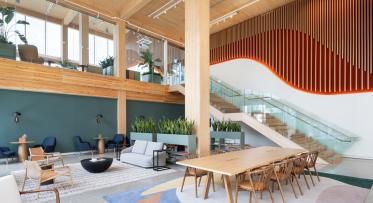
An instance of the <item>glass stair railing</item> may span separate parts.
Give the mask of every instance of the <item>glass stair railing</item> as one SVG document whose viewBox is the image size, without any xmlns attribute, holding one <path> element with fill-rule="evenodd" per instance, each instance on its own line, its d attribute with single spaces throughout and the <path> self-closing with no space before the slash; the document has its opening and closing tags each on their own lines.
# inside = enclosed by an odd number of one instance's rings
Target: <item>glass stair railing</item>
<svg viewBox="0 0 373 203">
<path fill-rule="evenodd" d="M 332 159 L 337 159 L 338 154 L 343 154 L 358 138 L 350 133 L 327 124 L 320 119 L 302 112 L 297 108 L 292 106 L 291 105 L 268 96 L 261 96 L 250 93 L 246 93 L 249 91 L 240 91 L 217 79 L 211 77 L 210 90 L 211 94 L 218 97 L 240 109 L 240 111 L 245 113 L 254 118 L 259 122 L 268 126 L 282 135 L 309 150 L 317 150 L 321 152 L 320 156 L 325 159 L 331 159 L 329 162 L 334 162 Z"/>
</svg>

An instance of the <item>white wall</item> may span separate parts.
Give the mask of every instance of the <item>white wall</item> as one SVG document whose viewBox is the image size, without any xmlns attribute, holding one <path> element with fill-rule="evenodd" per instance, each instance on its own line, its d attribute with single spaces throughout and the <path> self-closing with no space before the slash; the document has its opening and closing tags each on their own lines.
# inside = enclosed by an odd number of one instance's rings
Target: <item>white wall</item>
<svg viewBox="0 0 373 203">
<path fill-rule="evenodd" d="M 361 158 L 368 158 L 373 159 L 373 119 L 371 119 L 373 115 L 373 93 L 346 94 L 342 95 L 319 95 L 306 93 L 295 89 L 289 86 L 273 74 L 264 66 L 254 61 L 245 59 L 239 59 L 213 65 L 210 70 L 211 75 L 239 89 L 248 89 L 257 91 L 270 93 L 302 109 L 307 113 L 311 113 L 322 120 L 351 132 L 360 137 L 360 140 L 345 152 L 345 156 Z"/>
</svg>

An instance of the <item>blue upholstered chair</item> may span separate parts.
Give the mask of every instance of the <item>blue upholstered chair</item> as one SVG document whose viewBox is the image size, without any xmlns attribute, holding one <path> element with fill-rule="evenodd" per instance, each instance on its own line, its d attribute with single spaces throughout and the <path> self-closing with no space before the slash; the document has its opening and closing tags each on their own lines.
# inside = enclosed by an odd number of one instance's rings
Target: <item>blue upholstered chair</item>
<svg viewBox="0 0 373 203">
<path fill-rule="evenodd" d="M 44 151 L 44 152 L 49 153 L 50 153 L 55 151 L 56 143 L 56 137 L 49 136 L 45 138 L 44 139 L 42 143 L 42 144 L 32 146 L 35 147 L 42 147 Z"/>
<path fill-rule="evenodd" d="M 92 145 L 88 142 L 87 141 L 83 141 L 80 136 L 76 136 L 74 137 L 74 141 L 75 149 L 80 152 L 79 153 L 83 151 L 91 151 L 93 154 L 92 150 L 94 150 L 94 145 Z"/>
<path fill-rule="evenodd" d="M 109 140 L 107 143 L 107 149 L 112 149 L 116 148 L 123 147 L 124 141 L 124 139 L 125 135 L 123 134 L 115 134 L 113 138 L 113 140 Z"/>
<path fill-rule="evenodd" d="M 0 147 L 0 157 L 1 159 L 5 158 L 6 160 L 6 164 L 8 164 L 8 160 L 9 158 L 12 159 L 16 157 L 16 152 L 10 150 L 10 148 L 6 147 Z"/>
</svg>

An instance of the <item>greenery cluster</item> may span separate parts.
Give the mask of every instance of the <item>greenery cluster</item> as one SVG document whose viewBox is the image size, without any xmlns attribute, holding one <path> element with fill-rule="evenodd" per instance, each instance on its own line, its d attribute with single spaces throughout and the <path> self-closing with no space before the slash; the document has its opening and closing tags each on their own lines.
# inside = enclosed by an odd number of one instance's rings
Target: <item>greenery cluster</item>
<svg viewBox="0 0 373 203">
<path fill-rule="evenodd" d="M 193 128 L 194 124 L 194 122 L 192 121 L 186 120 L 188 119 L 178 118 L 180 119 L 173 120 L 167 119 L 163 119 L 159 121 L 159 127 L 160 133 L 165 134 L 171 134 L 188 135 L 192 135 Z"/>
<path fill-rule="evenodd" d="M 141 59 L 142 57 L 143 63 L 138 64 L 143 68 L 148 67 L 149 69 L 149 71 L 142 74 L 145 75 L 152 74 L 162 76 L 159 74 L 154 72 L 154 68 L 155 62 L 160 62 L 160 59 L 157 59 L 153 60 L 153 53 L 148 49 L 146 50 L 141 52 L 141 57 L 140 55 Z"/>
<path fill-rule="evenodd" d="M 215 121 L 212 125 L 214 131 L 234 132 L 239 132 L 241 131 L 241 127 L 239 123 L 231 121 L 230 120 L 226 121 L 222 120 L 224 121 Z"/>
<path fill-rule="evenodd" d="M 15 24 L 11 24 L 12 21 L 15 15 L 15 8 L 9 7 L 1 7 L 0 10 L 1 15 L 0 20 L 0 42 L 9 44 L 13 43 L 9 40 L 14 34 L 18 35 L 19 39 L 24 43 L 26 44 L 28 43 L 26 37 L 17 30 L 14 30 L 15 25 L 18 24 L 24 25 L 28 25 L 30 24 L 26 21 L 22 20 L 18 20 Z"/>
<path fill-rule="evenodd" d="M 66 60 L 64 60 L 58 63 L 61 65 L 61 66 L 65 68 L 72 69 L 76 70 L 76 66 L 72 63 L 65 59 Z"/>
<path fill-rule="evenodd" d="M 137 117 L 134 122 L 133 122 L 131 126 L 132 130 L 132 132 L 147 133 L 155 133 L 156 131 L 156 125 L 155 121 L 151 118 L 148 119 L 140 117 Z"/>
<path fill-rule="evenodd" d="M 110 56 L 106 58 L 99 62 L 99 64 L 103 69 L 107 69 L 106 68 L 114 65 L 114 57 L 112 56 Z"/>
</svg>

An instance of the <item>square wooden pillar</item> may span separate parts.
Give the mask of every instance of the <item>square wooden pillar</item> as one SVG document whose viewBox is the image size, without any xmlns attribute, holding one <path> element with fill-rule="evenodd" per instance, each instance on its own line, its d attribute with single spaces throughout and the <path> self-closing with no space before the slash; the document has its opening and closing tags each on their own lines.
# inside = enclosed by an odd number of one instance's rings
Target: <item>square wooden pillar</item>
<svg viewBox="0 0 373 203">
<path fill-rule="evenodd" d="M 197 152 L 201 156 L 208 155 L 210 150 L 209 113 L 210 98 L 209 87 L 209 8 L 209 0 L 186 0 L 185 3 L 185 114 L 187 118 L 195 122 L 195 132 L 198 141 L 197 146 Z"/>
</svg>

